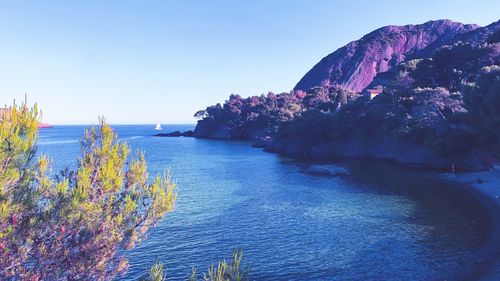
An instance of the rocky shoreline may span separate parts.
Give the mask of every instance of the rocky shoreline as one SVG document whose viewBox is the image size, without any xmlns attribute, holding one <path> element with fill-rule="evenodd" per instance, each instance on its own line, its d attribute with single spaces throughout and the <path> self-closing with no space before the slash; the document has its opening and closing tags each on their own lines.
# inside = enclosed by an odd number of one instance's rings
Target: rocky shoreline
<svg viewBox="0 0 500 281">
<path fill-rule="evenodd" d="M 353 138 L 310 144 L 299 138 L 276 138 L 268 140 L 265 145 L 261 146 L 266 151 L 296 158 L 305 158 L 315 160 L 325 160 L 337 157 L 360 158 L 364 158 L 380 160 L 388 160 L 403 165 L 434 169 L 444 169 L 450 171 L 453 169 L 471 171 L 480 171 L 489 169 L 491 165 L 488 161 L 488 154 L 480 151 L 475 151 L 465 156 L 453 158 L 444 158 L 433 151 L 422 145 L 415 144 L 404 139 L 392 136 L 385 136 L 380 138 L 364 139 L 360 138 L 354 139 Z"/>
<path fill-rule="evenodd" d="M 312 144 L 300 138 L 281 138 L 266 136 L 261 137 L 255 136 L 251 138 L 236 138 L 236 140 L 244 140 L 252 142 L 251 146 L 257 148 L 261 148 L 265 151 L 293 158 L 314 160 L 321 161 L 341 157 L 363 159 L 386 160 L 402 165 L 430 169 L 439 169 L 447 171 L 456 170 L 473 172 L 489 170 L 492 166 L 488 154 L 481 151 L 475 151 L 465 156 L 451 159 L 440 156 L 433 151 L 422 145 L 415 144 L 404 139 L 392 136 L 387 136 L 379 138 L 365 139 L 345 139 L 326 142 L 320 142 Z M 213 134 L 201 134 L 196 128 L 194 131 L 189 130 L 185 132 L 176 131 L 172 132 L 155 134 L 156 137 L 192 137 L 204 139 L 225 140 L 235 140 L 230 134 L 220 133 L 224 130 L 218 130 Z"/>
</svg>

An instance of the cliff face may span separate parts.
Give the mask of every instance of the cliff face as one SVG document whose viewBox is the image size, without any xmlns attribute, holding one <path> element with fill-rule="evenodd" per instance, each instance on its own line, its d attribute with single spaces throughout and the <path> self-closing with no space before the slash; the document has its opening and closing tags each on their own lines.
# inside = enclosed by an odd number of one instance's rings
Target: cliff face
<svg viewBox="0 0 500 281">
<path fill-rule="evenodd" d="M 479 27 L 475 25 L 466 25 L 448 20 L 440 20 L 436 21 L 430 21 L 420 25 L 388 26 L 378 29 L 366 35 L 359 40 L 350 43 L 325 57 L 308 72 L 298 83 L 294 88 L 305 90 L 317 86 L 338 85 L 354 91 L 361 91 L 369 85 L 377 74 L 385 72 L 403 61 L 413 58 L 428 57 L 436 50 L 459 35 L 467 33 Z"/>
</svg>

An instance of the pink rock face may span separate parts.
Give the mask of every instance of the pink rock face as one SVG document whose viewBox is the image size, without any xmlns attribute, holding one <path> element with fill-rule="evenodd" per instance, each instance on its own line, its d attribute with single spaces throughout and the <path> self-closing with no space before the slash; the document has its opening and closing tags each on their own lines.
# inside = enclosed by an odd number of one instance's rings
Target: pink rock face
<svg viewBox="0 0 500 281">
<path fill-rule="evenodd" d="M 478 29 L 478 25 L 466 25 L 448 20 L 439 20 L 437 21 L 430 21 L 420 25 L 388 26 L 378 29 L 366 35 L 358 41 L 354 41 L 341 48 L 324 58 L 309 71 L 299 82 L 295 88 L 305 90 L 317 86 L 328 86 L 339 85 L 354 91 L 363 91 L 378 73 L 387 71 L 396 65 L 407 59 L 430 56 L 435 50 L 449 42 L 457 36 Z"/>
<path fill-rule="evenodd" d="M 37 127 L 38 128 L 53 128 L 53 126 L 49 124 L 40 122 L 38 122 Z"/>
</svg>

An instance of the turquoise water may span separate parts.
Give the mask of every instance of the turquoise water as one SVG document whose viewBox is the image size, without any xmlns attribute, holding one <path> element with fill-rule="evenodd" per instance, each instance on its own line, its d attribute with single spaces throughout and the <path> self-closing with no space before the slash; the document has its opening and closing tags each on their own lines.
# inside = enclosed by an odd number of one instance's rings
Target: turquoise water
<svg viewBox="0 0 500 281">
<path fill-rule="evenodd" d="M 248 143 L 182 138 L 155 138 L 152 126 L 114 126 L 121 139 L 126 139 L 133 149 L 145 150 L 151 174 L 170 168 L 180 187 L 176 210 L 168 215 L 158 226 L 150 231 L 148 239 L 127 253 L 131 266 L 123 280 L 136 280 L 157 260 L 163 261 L 167 269 L 168 280 L 183 280 L 195 265 L 201 273 L 213 262 L 229 257 L 234 248 L 242 247 L 253 280 L 438 280 L 447 275 L 479 249 L 488 237 L 490 224 L 486 211 L 467 193 L 434 181 L 422 172 L 408 170 L 385 163 L 369 161 L 343 161 L 335 164 L 348 169 L 349 175 L 334 177 L 317 176 L 307 173 L 308 163 L 298 162 L 253 148 Z M 78 140 L 82 133 L 82 126 L 58 126 L 40 131 L 39 152 L 48 154 L 54 161 L 54 171 L 71 162 L 74 167 L 79 151 Z M 184 130 L 193 126 L 170 125 L 163 131 Z"/>
</svg>

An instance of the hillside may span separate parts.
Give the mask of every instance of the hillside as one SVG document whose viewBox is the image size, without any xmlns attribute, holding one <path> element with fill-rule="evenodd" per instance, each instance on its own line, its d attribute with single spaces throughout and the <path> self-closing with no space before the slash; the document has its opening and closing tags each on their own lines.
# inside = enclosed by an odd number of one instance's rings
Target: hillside
<svg viewBox="0 0 500 281">
<path fill-rule="evenodd" d="M 391 26 L 383 27 L 372 32 L 359 39 L 348 44 L 325 57 L 309 71 L 305 75 L 297 84 L 294 89 L 306 90 L 315 86 L 338 85 L 354 91 L 362 91 L 372 80 L 377 74 L 387 71 L 398 64 L 409 59 L 429 56 L 436 50 L 459 35 L 477 29 L 478 25 L 466 25 L 448 20 L 436 20 L 417 25 Z"/>
<path fill-rule="evenodd" d="M 500 120 L 499 116 L 500 102 L 500 47 L 499 38 L 500 22 L 496 22 L 488 26 L 464 35 L 434 51 L 430 57 L 405 61 L 387 72 L 378 74 L 368 88 L 378 91 L 365 91 L 363 96 L 335 113 L 312 111 L 305 113 L 291 121 L 281 125 L 276 137 L 268 146 L 268 150 L 290 155 L 323 158 L 338 156 L 363 157 L 389 159 L 404 163 L 435 167 L 449 167 L 453 165 L 461 168 L 478 170 L 487 168 L 496 163 L 500 155 Z"/>
</svg>

